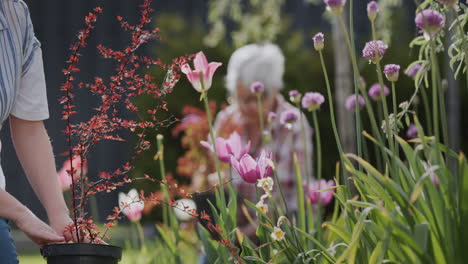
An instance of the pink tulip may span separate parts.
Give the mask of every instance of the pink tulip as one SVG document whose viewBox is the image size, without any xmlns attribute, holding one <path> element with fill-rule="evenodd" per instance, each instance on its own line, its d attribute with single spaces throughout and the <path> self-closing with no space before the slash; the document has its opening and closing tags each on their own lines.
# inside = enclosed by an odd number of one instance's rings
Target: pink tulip
<svg viewBox="0 0 468 264">
<path fill-rule="evenodd" d="M 144 208 L 144 203 L 140 198 L 137 190 L 135 189 L 131 189 L 128 193 L 128 194 L 123 193 L 119 193 L 119 207 L 122 212 L 130 221 L 135 222 L 140 220 L 142 216 L 142 212 Z"/>
<path fill-rule="evenodd" d="M 309 197 L 311 201 L 312 204 L 317 204 L 319 201 L 319 196 L 320 198 L 320 203 L 323 207 L 324 206 L 328 205 L 333 200 L 333 196 L 335 191 L 334 189 L 329 190 L 320 192 L 320 190 L 331 188 L 335 186 L 335 182 L 333 180 L 327 181 L 323 179 L 319 180 L 321 181 L 317 181 L 310 183 L 309 188 Z"/>
<path fill-rule="evenodd" d="M 203 52 L 199 51 L 196 55 L 194 61 L 194 66 L 195 70 L 192 71 L 191 67 L 187 64 L 184 64 L 181 69 L 184 74 L 186 74 L 187 78 L 194 88 L 196 90 L 199 92 L 204 92 L 200 79 L 200 73 L 202 73 L 203 82 L 205 91 L 211 87 L 212 83 L 212 78 L 217 68 L 222 65 L 222 63 L 216 62 L 212 62 L 208 63 L 207 59 Z"/>
<path fill-rule="evenodd" d="M 248 154 L 243 155 L 238 162 L 234 157 L 231 157 L 231 164 L 236 170 L 245 182 L 250 183 L 256 183 L 260 179 L 271 176 L 273 172 L 272 152 L 268 154 L 263 150 L 259 158 L 255 160 Z"/>
<path fill-rule="evenodd" d="M 239 134 L 235 131 L 228 137 L 230 138 L 226 139 L 219 137 L 215 139 L 216 150 L 219 160 L 226 163 L 230 162 L 230 157 L 233 156 L 236 160 L 240 160 L 243 155 L 247 154 L 250 150 L 250 140 L 247 144 L 243 149 L 241 138 Z M 212 152 L 214 152 L 213 145 L 206 141 L 201 141 L 201 145 L 208 149 Z"/>
<path fill-rule="evenodd" d="M 75 171 L 74 174 L 74 178 L 76 179 L 81 176 L 81 171 L 83 175 L 83 176 L 87 174 L 88 166 L 87 168 L 87 163 L 85 160 L 82 165 L 81 157 L 79 156 L 74 156 L 71 163 L 69 159 L 68 159 L 64 162 L 62 167 L 57 173 L 59 183 L 63 191 L 69 190 L 72 183 L 72 179 L 71 176 L 69 172 L 71 171 L 71 167 L 73 167 Z M 83 169 L 83 171 L 80 170 Z"/>
</svg>

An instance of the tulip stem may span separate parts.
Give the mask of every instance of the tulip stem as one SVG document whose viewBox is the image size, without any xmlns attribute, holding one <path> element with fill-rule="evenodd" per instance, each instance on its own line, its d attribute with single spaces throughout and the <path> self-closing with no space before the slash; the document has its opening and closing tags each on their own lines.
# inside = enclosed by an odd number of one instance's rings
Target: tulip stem
<svg viewBox="0 0 468 264">
<path fill-rule="evenodd" d="M 169 217 L 170 212 L 168 211 L 170 210 L 168 205 L 169 203 L 169 194 L 166 186 L 163 181 L 165 177 L 164 151 L 163 140 L 163 138 L 159 135 L 155 138 L 157 138 L 158 156 L 161 178 L 161 184 L 160 184 L 163 195 L 164 202 L 162 206 L 163 216 L 163 222 L 165 226 L 169 226 L 170 222 Z"/>
<path fill-rule="evenodd" d="M 209 133 L 211 142 L 213 145 L 214 158 L 215 162 L 215 167 L 217 172 L 219 183 L 220 194 L 221 198 L 222 206 L 223 211 L 224 211 L 226 204 L 225 199 L 225 195 L 223 183 L 220 170 L 220 164 L 217 152 L 215 143 L 215 139 L 213 129 L 211 112 L 209 106 L 208 97 L 208 93 L 206 89 L 205 88 L 205 84 L 204 84 L 202 72 L 200 72 L 200 81 L 203 93 L 204 93 L 203 99 L 208 121 L 209 127 Z"/>
</svg>

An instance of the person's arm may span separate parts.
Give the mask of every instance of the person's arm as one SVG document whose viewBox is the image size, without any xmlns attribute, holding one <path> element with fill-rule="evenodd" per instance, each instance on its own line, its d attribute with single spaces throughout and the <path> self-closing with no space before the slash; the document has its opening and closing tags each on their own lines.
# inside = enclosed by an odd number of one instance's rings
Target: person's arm
<svg viewBox="0 0 468 264">
<path fill-rule="evenodd" d="M 54 158 L 50 141 L 42 121 L 30 121 L 18 118 L 10 114 L 10 124 L 12 140 L 18 157 L 30 183 L 46 210 L 52 227 L 58 234 L 64 234 L 67 240 L 71 240 L 71 235 L 65 233 L 65 227 L 71 223 L 71 219 L 58 182 Z"/>
<path fill-rule="evenodd" d="M 64 242 L 64 237 L 59 235 L 50 227 L 39 219 L 27 208 L 12 196 L 4 190 L 0 188 L 0 216 L 13 222 L 24 232 L 36 243 L 40 246 L 43 246 L 50 243 Z"/>
</svg>

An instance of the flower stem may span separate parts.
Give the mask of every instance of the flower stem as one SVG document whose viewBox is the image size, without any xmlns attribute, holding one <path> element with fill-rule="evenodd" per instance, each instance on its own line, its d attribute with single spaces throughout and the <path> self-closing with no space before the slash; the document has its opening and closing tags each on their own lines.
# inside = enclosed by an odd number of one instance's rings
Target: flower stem
<svg viewBox="0 0 468 264">
<path fill-rule="evenodd" d="M 306 182 L 307 186 L 308 186 L 310 182 L 310 178 L 312 177 L 311 173 L 309 170 L 309 161 L 308 151 L 307 136 L 305 128 L 305 123 L 304 116 L 301 112 L 300 114 L 301 132 L 302 133 L 304 148 L 304 159 L 305 171 Z M 297 109 L 300 109 L 300 104 L 298 101 L 296 104 Z"/>
<path fill-rule="evenodd" d="M 334 101 L 332 95 L 331 88 L 330 84 L 326 67 L 323 56 L 322 51 L 319 51 L 320 58 L 324 77 L 325 79 L 327 90 L 328 99 L 330 103 L 330 116 L 332 123 L 332 127 L 335 139 L 340 156 L 343 156 L 343 151 L 337 129 L 336 124 L 334 109 Z"/>
<path fill-rule="evenodd" d="M 431 70 L 432 90 L 432 94 L 433 120 L 433 129 L 435 137 L 435 145 L 436 151 L 434 152 L 438 153 L 438 144 L 440 141 L 439 119 L 438 114 L 439 116 L 439 107 L 437 95 L 438 94 L 437 89 L 436 63 L 435 44 L 435 41 L 432 37 L 430 41 L 431 45 Z"/>
<path fill-rule="evenodd" d="M 220 167 L 220 163 L 217 152 L 215 144 L 215 139 L 213 129 L 211 112 L 209 107 L 208 96 L 208 92 L 205 88 L 205 84 L 204 84 L 202 72 L 200 72 L 200 79 L 202 90 L 204 94 L 203 99 L 208 121 L 209 127 L 209 131 L 210 139 L 213 145 L 213 149 L 214 155 L 215 165 L 217 173 L 220 186 L 220 193 L 223 212 L 226 205 L 225 199 L 225 195 L 223 183 L 221 175 Z"/>
<path fill-rule="evenodd" d="M 142 249 L 146 248 L 145 247 L 144 239 L 145 239 L 143 230 L 140 222 L 139 221 L 135 223 L 135 224 L 137 228 L 138 234 Z"/>
<path fill-rule="evenodd" d="M 319 180 L 321 179 L 322 167 L 322 160 L 321 145 L 321 141 L 319 125 L 317 117 L 316 111 L 313 111 L 312 114 L 313 114 L 314 130 L 316 136 L 316 140 L 317 160 L 317 179 Z"/>
<path fill-rule="evenodd" d="M 425 86 L 422 86 L 420 90 L 421 90 L 422 97 L 424 110 L 425 112 L 426 120 L 426 124 L 429 134 L 433 134 L 432 118 L 430 114 L 429 101 L 428 96 L 426 90 L 427 88 L 423 87 Z M 422 85 L 424 84 L 420 84 Z"/>
<path fill-rule="evenodd" d="M 357 150 L 358 156 L 362 156 L 362 149 L 361 132 L 361 128 L 360 126 L 361 122 L 361 118 L 359 109 L 360 105 L 359 106 L 358 89 L 359 69 L 357 63 L 355 52 L 350 40 L 350 36 L 348 32 L 347 28 L 341 15 L 339 15 L 338 18 L 340 25 L 345 36 L 346 43 L 347 45 L 353 68 L 354 92 L 356 96 L 355 108 L 356 126 L 356 130 Z M 361 168 L 361 166 L 358 167 Z"/>
<path fill-rule="evenodd" d="M 169 226 L 170 223 L 169 218 L 169 210 L 170 210 L 168 205 L 169 203 L 169 194 L 167 188 L 167 187 L 164 183 L 164 179 L 166 174 L 165 170 L 164 157 L 164 151 L 163 138 L 159 135 L 155 138 L 157 138 L 158 156 L 160 170 L 161 178 L 161 184 L 160 184 L 163 195 L 163 198 L 164 202 L 162 206 L 163 222 L 165 226 Z"/>
</svg>

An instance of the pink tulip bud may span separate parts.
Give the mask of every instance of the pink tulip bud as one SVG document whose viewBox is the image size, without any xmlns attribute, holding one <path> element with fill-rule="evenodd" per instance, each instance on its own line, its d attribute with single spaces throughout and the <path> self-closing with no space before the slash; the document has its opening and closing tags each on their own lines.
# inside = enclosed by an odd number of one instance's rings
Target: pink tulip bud
<svg viewBox="0 0 468 264">
<path fill-rule="evenodd" d="M 182 72 L 186 75 L 190 83 L 192 84 L 193 88 L 199 92 L 204 92 L 203 89 L 207 90 L 211 87 L 212 83 L 212 78 L 217 68 L 222 65 L 222 63 L 216 62 L 212 62 L 208 63 L 207 59 L 203 52 L 199 51 L 196 55 L 194 61 L 194 66 L 195 70 L 192 71 L 191 67 L 187 64 L 184 64 L 181 68 Z M 204 88 L 202 86 L 201 81 L 203 81 Z M 200 74 L 203 79 L 200 80 Z"/>
</svg>

